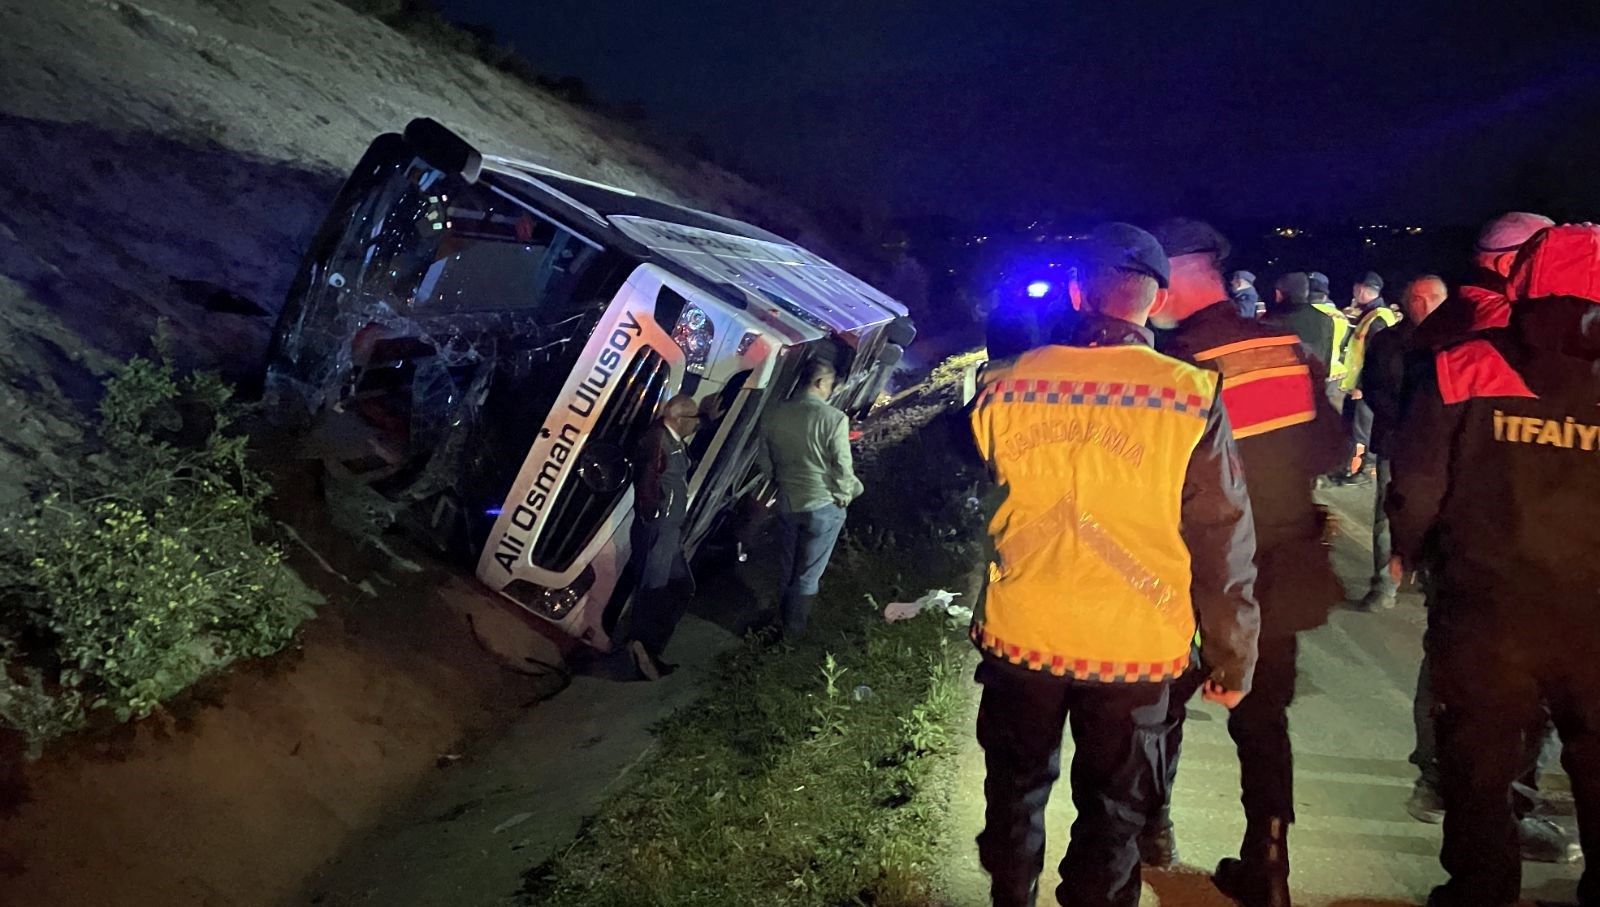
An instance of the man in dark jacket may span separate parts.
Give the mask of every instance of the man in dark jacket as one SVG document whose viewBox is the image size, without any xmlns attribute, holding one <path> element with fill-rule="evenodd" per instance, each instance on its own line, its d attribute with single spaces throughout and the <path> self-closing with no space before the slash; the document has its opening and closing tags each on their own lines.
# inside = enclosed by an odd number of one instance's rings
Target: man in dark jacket
<svg viewBox="0 0 1600 907">
<path fill-rule="evenodd" d="M 1332 350 L 1333 327 L 1328 318 L 1309 304 L 1309 279 L 1304 272 L 1293 272 L 1280 276 L 1274 285 L 1274 302 L 1268 306 L 1266 321 L 1271 329 L 1279 333 L 1291 333 L 1297 336 L 1309 360 L 1315 360 L 1326 375 Z"/>
<path fill-rule="evenodd" d="M 1244 467 L 1258 543 L 1258 595 L 1262 616 L 1256 679 L 1252 695 L 1229 715 L 1229 731 L 1238 749 L 1247 828 L 1239 859 L 1223 861 L 1214 877 L 1219 888 L 1248 907 L 1288 907 L 1287 826 L 1293 822 L 1292 763 L 1286 711 L 1293 699 L 1296 681 L 1297 633 L 1321 625 L 1341 593 L 1323 542 L 1324 513 L 1311 499 L 1316 478 L 1338 461 L 1343 442 L 1338 419 L 1325 395 L 1321 366 L 1304 353 L 1295 334 L 1239 317 L 1225 301 L 1220 268 L 1230 247 L 1209 224 L 1175 219 L 1156 229 L 1171 262 L 1171 286 L 1165 304 L 1152 320 L 1171 329 L 1162 352 L 1220 373 L 1223 403 L 1229 411 Z M 1178 857 L 1168 809 L 1182 739 L 1185 695 L 1181 687 L 1171 702 L 1162 763 L 1153 766 L 1159 808 L 1141 838 L 1142 858 L 1153 865 L 1169 865 Z"/>
<path fill-rule="evenodd" d="M 1405 565 L 1431 564 L 1434 589 L 1426 643 L 1432 664 L 1445 812 L 1441 862 L 1451 878 L 1428 899 L 1438 907 L 1501 907 L 1521 899 L 1521 872 L 1510 787 L 1525 767 L 1530 740 L 1542 733 L 1546 707 L 1559 732 L 1577 809 L 1580 836 L 1592 849 L 1600 846 L 1600 621 L 1594 602 L 1600 583 L 1600 524 L 1592 518 L 1600 504 L 1600 472 L 1592 466 L 1600 446 L 1600 384 L 1600 227 L 1562 227 L 1546 232 L 1542 250 L 1530 242 L 1513 268 L 1511 325 L 1447 350 L 1411 395 L 1389 498 L 1397 574 Z M 1600 904 L 1600 875 L 1590 868 L 1579 882 L 1579 904 Z"/>
<path fill-rule="evenodd" d="M 1372 535 L 1374 564 L 1368 591 L 1357 607 L 1363 611 L 1394 606 L 1397 586 L 1389 574 L 1390 528 L 1384 509 L 1385 495 L 1390 481 L 1395 432 L 1399 430 L 1408 355 L 1417 329 L 1445 300 L 1449 292 L 1443 280 L 1435 275 L 1422 275 L 1408 284 L 1402 299 L 1404 320 L 1392 328 L 1378 332 L 1368 342 L 1359 388 L 1362 394 L 1353 401 L 1354 415 L 1352 435 L 1359 451 L 1368 455 L 1374 463 L 1376 474 Z M 1350 471 L 1359 469 L 1353 458 Z"/>
<path fill-rule="evenodd" d="M 641 439 L 635 454 L 635 517 L 630 536 L 631 546 L 630 565 L 637 578 L 629 651 L 640 674 L 653 682 L 675 669 L 660 659 L 671 636 L 686 612 L 689 597 L 671 589 L 671 583 L 690 579 L 681 537 L 687 516 L 689 459 L 686 443 L 699 427 L 700 415 L 696 401 L 685 393 L 672 397 Z"/>
</svg>

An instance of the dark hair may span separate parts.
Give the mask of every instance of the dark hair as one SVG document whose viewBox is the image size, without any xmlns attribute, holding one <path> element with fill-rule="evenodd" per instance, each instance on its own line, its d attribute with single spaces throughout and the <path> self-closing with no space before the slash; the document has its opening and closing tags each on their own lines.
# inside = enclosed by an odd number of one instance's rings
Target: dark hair
<svg viewBox="0 0 1600 907">
<path fill-rule="evenodd" d="M 1079 275 L 1084 308 L 1089 310 L 1115 316 L 1148 309 L 1153 303 L 1159 284 L 1155 278 L 1139 272 L 1097 264 Z"/>
<path fill-rule="evenodd" d="M 1304 305 L 1308 303 L 1310 282 L 1307 274 L 1303 272 L 1292 272 L 1280 276 L 1275 283 L 1275 289 L 1283 292 L 1287 303 L 1294 305 Z"/>
<path fill-rule="evenodd" d="M 832 362 L 819 356 L 808 361 L 804 366 L 801 373 L 801 385 L 808 388 L 814 385 L 825 376 L 837 378 L 838 370 Z"/>
</svg>

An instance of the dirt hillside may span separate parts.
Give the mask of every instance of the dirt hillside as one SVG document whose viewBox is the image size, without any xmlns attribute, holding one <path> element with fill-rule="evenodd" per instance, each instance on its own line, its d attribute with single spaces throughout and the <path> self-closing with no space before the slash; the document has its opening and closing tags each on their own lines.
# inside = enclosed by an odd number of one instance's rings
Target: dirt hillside
<svg viewBox="0 0 1600 907">
<path fill-rule="evenodd" d="M 257 374 L 278 307 L 306 243 L 344 174 L 373 137 L 423 115 L 448 123 L 485 147 L 664 198 L 754 220 L 817 246 L 800 212 L 723 170 L 657 153 L 600 119 L 462 54 L 438 54 L 332 0 L 0 0 L 0 348 L 0 507 L 32 488 L 69 481 L 75 465 L 68 455 L 109 364 L 147 348 L 159 318 L 171 323 L 181 366 L 216 368 L 242 381 Z M 291 901 L 305 877 L 433 780 L 475 739 L 496 734 L 551 689 L 548 680 L 510 672 L 469 630 L 470 614 L 491 647 L 551 657 L 555 648 L 464 580 L 434 570 L 416 576 L 315 532 L 307 540 L 332 563 L 301 549 L 295 563 L 331 602 L 291 654 L 241 669 L 137 726 L 53 749 L 40 762 L 23 765 L 0 733 L 0 906 L 267 905 Z"/>
</svg>

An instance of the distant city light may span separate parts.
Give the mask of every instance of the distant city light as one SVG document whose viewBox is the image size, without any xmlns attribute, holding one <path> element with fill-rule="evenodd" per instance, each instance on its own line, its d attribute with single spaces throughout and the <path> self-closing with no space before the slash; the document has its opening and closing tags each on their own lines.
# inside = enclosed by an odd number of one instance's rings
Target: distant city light
<svg viewBox="0 0 1600 907">
<path fill-rule="evenodd" d="M 1052 287 L 1051 283 L 1042 280 L 1029 283 L 1026 288 L 1027 295 L 1032 298 L 1041 298 L 1048 294 Z"/>
</svg>

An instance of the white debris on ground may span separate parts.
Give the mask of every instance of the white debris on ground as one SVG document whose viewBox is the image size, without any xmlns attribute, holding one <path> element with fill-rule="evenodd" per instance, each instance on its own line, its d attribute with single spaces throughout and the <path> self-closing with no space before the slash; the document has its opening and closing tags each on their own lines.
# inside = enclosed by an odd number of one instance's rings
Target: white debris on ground
<svg viewBox="0 0 1600 907">
<path fill-rule="evenodd" d="M 972 618 L 972 608 L 953 603 L 956 598 L 963 594 L 940 589 L 929 591 L 914 601 L 889 603 L 884 610 L 884 618 L 888 623 L 915 618 L 925 613 L 945 615 L 952 623 L 964 624 Z"/>
</svg>

